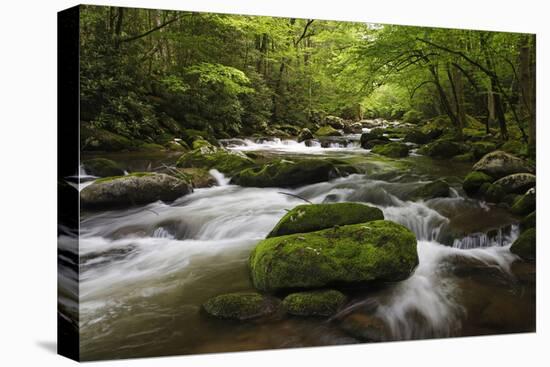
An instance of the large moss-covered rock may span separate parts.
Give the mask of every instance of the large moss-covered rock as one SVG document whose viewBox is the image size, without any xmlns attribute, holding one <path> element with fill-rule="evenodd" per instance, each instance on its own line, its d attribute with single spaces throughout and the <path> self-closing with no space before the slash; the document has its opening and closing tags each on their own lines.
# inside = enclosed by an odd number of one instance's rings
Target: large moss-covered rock
<svg viewBox="0 0 550 367">
<path fill-rule="evenodd" d="M 192 167 L 210 169 L 214 168 L 226 174 L 231 174 L 252 166 L 255 162 L 243 154 L 206 144 L 184 154 L 177 160 L 177 167 L 186 168 Z"/>
<path fill-rule="evenodd" d="M 109 159 L 101 158 L 93 158 L 83 162 L 83 166 L 87 174 L 100 177 L 117 176 L 124 175 L 124 170 L 115 162 Z"/>
<path fill-rule="evenodd" d="M 473 166 L 473 170 L 483 172 L 497 179 L 516 173 L 534 173 L 534 167 L 528 162 L 503 151 L 495 151 L 485 155 Z"/>
<path fill-rule="evenodd" d="M 255 318 L 270 314 L 276 311 L 279 306 L 278 300 L 253 292 L 239 292 L 220 295 L 212 298 L 203 304 L 203 309 L 209 314 L 215 317 L 225 319 L 246 320 Z"/>
<path fill-rule="evenodd" d="M 440 159 L 444 159 L 451 158 L 464 152 L 461 145 L 451 140 L 444 139 L 440 139 L 424 146 L 418 150 L 419 153 L 435 158 Z"/>
<path fill-rule="evenodd" d="M 316 131 L 315 135 L 320 137 L 335 136 L 342 136 L 342 133 L 339 131 L 330 126 L 326 125 L 324 126 L 323 126 Z"/>
<path fill-rule="evenodd" d="M 500 185 L 507 194 L 512 193 L 519 194 L 523 194 L 529 189 L 536 185 L 536 176 L 532 174 L 528 173 L 518 173 L 516 174 L 508 175 L 494 182 L 495 184 Z"/>
<path fill-rule="evenodd" d="M 347 123 L 345 124 L 343 129 L 345 134 L 358 134 L 362 133 L 362 124 L 359 122 L 353 122 L 351 123 Z"/>
<path fill-rule="evenodd" d="M 504 198 L 506 194 L 502 187 L 501 186 L 494 183 L 490 184 L 484 184 L 480 189 L 480 193 L 486 201 L 493 203 L 497 203 L 501 202 Z"/>
<path fill-rule="evenodd" d="M 417 199 L 430 199 L 440 197 L 449 197 L 450 193 L 450 189 L 449 184 L 442 180 L 436 180 L 436 181 L 426 184 L 420 187 L 412 192 L 412 198 Z"/>
<path fill-rule="evenodd" d="M 346 296 L 337 290 L 318 290 L 316 291 L 310 291 L 293 293 L 284 298 L 283 302 L 283 306 L 287 313 L 299 316 L 332 316 L 339 310 L 346 301 Z"/>
<path fill-rule="evenodd" d="M 342 174 L 335 165 L 329 161 L 317 159 L 306 159 L 297 161 L 283 160 L 278 160 L 258 167 L 250 168 L 243 170 L 234 176 L 231 181 L 232 183 L 248 187 L 293 187 L 327 181 Z"/>
<path fill-rule="evenodd" d="M 531 228 L 519 234 L 520 235 L 512 245 L 510 249 L 511 252 L 519 256 L 524 260 L 533 261 L 536 259 L 536 228 Z"/>
<path fill-rule="evenodd" d="M 470 195 L 477 193 L 483 184 L 493 182 L 494 180 L 492 177 L 482 172 L 473 171 L 468 174 L 465 178 L 463 182 L 463 188 L 466 193 Z"/>
<path fill-rule="evenodd" d="M 191 184 L 195 188 L 203 188 L 215 186 L 217 183 L 216 179 L 212 176 L 208 170 L 201 168 L 177 168 L 175 169 L 171 168 L 163 172 L 185 181 Z"/>
<path fill-rule="evenodd" d="M 338 225 L 345 225 L 369 222 L 370 221 L 384 219 L 383 213 L 380 209 L 366 205 L 357 203 L 334 203 L 332 204 L 322 204 L 300 205 L 294 208 L 290 211 L 280 220 L 267 237 L 273 237 L 298 233 L 303 233 L 316 231 L 332 227 Z"/>
<path fill-rule="evenodd" d="M 159 200 L 166 201 L 172 201 L 193 191 L 190 184 L 183 180 L 165 174 L 145 173 L 134 173 L 124 176 L 118 176 L 105 178 L 97 180 L 92 184 L 84 188 L 80 193 L 80 202 L 83 207 L 117 207 L 138 204 L 145 204 Z"/>
<path fill-rule="evenodd" d="M 401 225 L 390 221 L 380 220 L 371 222 L 337 227 L 309 233 L 302 233 L 265 239 L 256 246 L 249 259 L 252 280 L 255 287 L 260 290 L 273 292 L 285 289 L 306 288 L 318 288 L 333 285 L 344 285 L 349 286 L 376 281 L 396 281 L 406 279 L 418 264 L 418 257 L 416 247 L 416 238 L 413 232 Z"/>
<path fill-rule="evenodd" d="M 378 154 L 394 158 L 406 157 L 409 153 L 409 147 L 405 144 L 397 142 L 394 142 L 382 145 L 377 145 L 372 148 L 372 152 Z"/>
<path fill-rule="evenodd" d="M 519 197 L 515 202 L 511 208 L 510 211 L 514 214 L 522 216 L 530 213 L 536 210 L 536 198 L 535 187 L 527 191 L 524 195 Z"/>
</svg>

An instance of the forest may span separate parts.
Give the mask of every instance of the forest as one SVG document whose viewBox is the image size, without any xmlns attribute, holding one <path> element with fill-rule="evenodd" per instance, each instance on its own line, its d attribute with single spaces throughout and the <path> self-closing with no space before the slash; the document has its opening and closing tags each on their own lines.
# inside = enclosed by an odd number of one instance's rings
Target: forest
<svg viewBox="0 0 550 367">
<path fill-rule="evenodd" d="M 165 145 L 174 137 L 198 134 L 219 138 L 254 135 L 289 136 L 304 126 L 316 131 L 327 115 L 357 121 L 366 118 L 381 118 L 413 123 L 434 120 L 446 127 L 451 127 L 459 141 L 482 132 L 507 143 L 507 148 L 513 153 L 535 157 L 535 35 L 451 29 L 413 27 L 302 19 L 262 17 L 107 7 L 83 7 L 81 21 L 81 103 L 84 150 L 110 150 L 151 148 L 151 144 Z M 86 144 L 86 138 L 98 136 L 97 146 Z"/>
<path fill-rule="evenodd" d="M 79 228 L 59 236 L 61 264 L 68 267 L 77 292 L 60 285 L 61 327 L 79 334 L 81 359 L 88 360 L 269 349 L 528 332 L 536 331 L 536 37 L 530 34 L 292 18 L 93 6 L 80 6 L 80 167 L 74 181 L 61 185 L 63 190 L 79 189 Z M 79 235 L 78 250 L 71 249 L 76 231 Z"/>
</svg>

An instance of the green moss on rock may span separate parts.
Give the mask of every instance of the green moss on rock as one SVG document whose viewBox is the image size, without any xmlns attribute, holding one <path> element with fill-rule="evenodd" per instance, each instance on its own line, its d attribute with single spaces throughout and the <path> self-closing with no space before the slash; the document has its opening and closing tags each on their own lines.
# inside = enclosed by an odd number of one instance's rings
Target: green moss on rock
<svg viewBox="0 0 550 367">
<path fill-rule="evenodd" d="M 283 302 L 283 306 L 287 313 L 298 316 L 323 316 L 325 317 L 334 315 L 343 305 L 346 301 L 346 296 L 337 290 L 319 290 L 317 291 L 312 291 L 293 293 L 284 298 Z"/>
<path fill-rule="evenodd" d="M 396 281 L 406 279 L 418 264 L 418 257 L 416 247 L 416 238 L 413 232 L 401 225 L 390 221 L 380 220 L 366 223 L 336 227 L 315 232 L 295 234 L 265 239 L 258 244 L 251 254 L 249 261 L 253 284 L 257 289 L 271 292 L 285 289 L 308 288 L 317 288 L 341 284 L 348 286 L 376 281 Z"/>
<path fill-rule="evenodd" d="M 109 159 L 101 158 L 94 158 L 84 161 L 83 164 L 84 168 L 87 173 L 94 176 L 102 177 L 115 176 L 119 176 L 124 175 L 124 170 L 115 162 Z"/>
<path fill-rule="evenodd" d="M 378 154 L 394 158 L 406 157 L 409 153 L 409 147 L 405 144 L 397 142 L 394 142 L 382 145 L 377 145 L 372 148 L 372 152 Z"/>
<path fill-rule="evenodd" d="M 479 159 L 485 155 L 495 150 L 496 148 L 496 144 L 492 142 L 484 141 L 479 141 L 471 144 L 471 150 L 473 154 L 475 159 Z"/>
<path fill-rule="evenodd" d="M 464 152 L 461 145 L 451 140 L 441 139 L 424 146 L 418 150 L 419 153 L 435 158 L 440 159 L 444 159 L 451 158 Z"/>
<path fill-rule="evenodd" d="M 340 132 L 332 127 L 327 125 L 325 125 L 318 129 L 315 133 L 315 135 L 320 137 L 335 136 L 340 136 L 342 135 L 341 132 Z"/>
<path fill-rule="evenodd" d="M 280 220 L 267 237 L 273 237 L 298 233 L 303 233 L 316 231 L 340 225 L 344 225 L 362 223 L 384 219 L 383 213 L 380 209 L 366 205 L 357 203 L 334 203 L 332 204 L 322 204 L 300 205 L 294 208 L 290 211 Z"/>
<path fill-rule="evenodd" d="M 490 183 L 494 180 L 492 177 L 482 172 L 473 171 L 468 174 L 465 178 L 463 182 L 463 188 L 466 193 L 470 195 L 478 192 L 481 186 L 485 183 Z"/>
<path fill-rule="evenodd" d="M 209 145 L 205 145 L 184 154 L 177 160 L 177 167 L 184 168 L 189 168 L 191 167 L 209 169 L 215 168 L 221 172 L 228 174 L 232 174 L 254 165 L 254 161 L 249 158 L 245 155 L 239 152 L 235 152 Z"/>
<path fill-rule="evenodd" d="M 536 176 L 530 173 L 516 173 L 504 177 L 494 182 L 501 186 L 506 193 L 524 194 L 528 190 L 536 185 Z"/>
<path fill-rule="evenodd" d="M 203 309 L 209 314 L 215 317 L 225 319 L 246 320 L 255 318 L 270 314 L 276 311 L 280 303 L 276 300 L 254 292 L 238 292 L 220 295 L 212 298 L 203 304 Z"/>
<path fill-rule="evenodd" d="M 231 182 L 242 186 L 251 187 L 293 187 L 327 181 L 336 177 L 342 176 L 342 172 L 334 164 L 327 160 L 313 159 L 309 159 L 293 161 L 281 159 L 258 167 L 244 169 L 232 178 Z"/>
<path fill-rule="evenodd" d="M 520 235 L 512 245 L 510 251 L 525 260 L 532 261 L 536 260 L 536 228 L 531 228 L 519 234 Z"/>
</svg>

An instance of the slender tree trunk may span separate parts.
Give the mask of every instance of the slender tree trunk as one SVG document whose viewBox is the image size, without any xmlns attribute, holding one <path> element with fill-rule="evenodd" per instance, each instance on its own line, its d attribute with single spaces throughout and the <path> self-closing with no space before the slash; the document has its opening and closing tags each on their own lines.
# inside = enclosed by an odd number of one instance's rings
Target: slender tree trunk
<svg viewBox="0 0 550 367">
<path fill-rule="evenodd" d="M 490 126 L 494 124 L 496 122 L 495 111 L 494 95 L 491 89 L 489 88 L 487 92 L 487 112 L 488 114 L 486 122 L 486 131 L 488 135 L 490 132 Z"/>
<path fill-rule="evenodd" d="M 527 121 L 528 125 L 528 144 L 530 152 L 534 152 L 536 137 L 535 94 L 535 67 L 534 52 L 532 52 L 529 37 L 531 36 L 527 36 L 522 39 L 520 47 L 519 62 L 520 64 L 519 69 L 520 101 L 520 115 L 523 120 Z"/>
</svg>

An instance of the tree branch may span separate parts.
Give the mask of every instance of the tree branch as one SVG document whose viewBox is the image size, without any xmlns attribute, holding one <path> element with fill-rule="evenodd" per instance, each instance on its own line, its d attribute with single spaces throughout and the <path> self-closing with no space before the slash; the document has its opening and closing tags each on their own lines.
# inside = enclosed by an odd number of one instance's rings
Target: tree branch
<svg viewBox="0 0 550 367">
<path fill-rule="evenodd" d="M 173 18 L 169 20 L 164 23 L 157 26 L 143 33 L 118 40 L 117 43 L 122 43 L 134 41 L 141 38 L 145 37 L 152 33 L 157 31 L 173 23 L 181 18 L 186 15 L 192 15 L 190 14 L 185 14 Z"/>
</svg>

